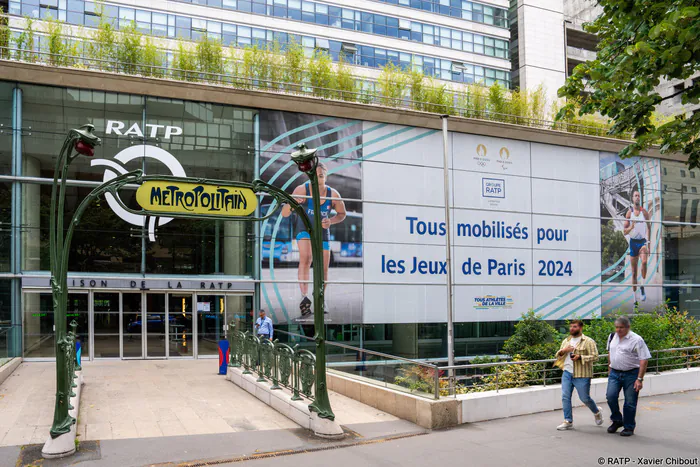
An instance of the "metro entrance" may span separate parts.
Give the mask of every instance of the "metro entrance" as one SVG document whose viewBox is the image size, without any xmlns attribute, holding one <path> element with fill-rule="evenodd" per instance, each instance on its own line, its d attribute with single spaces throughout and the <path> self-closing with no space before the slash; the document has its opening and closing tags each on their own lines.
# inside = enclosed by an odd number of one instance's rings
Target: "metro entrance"
<svg viewBox="0 0 700 467">
<path fill-rule="evenodd" d="M 234 320 L 241 326 L 252 326 L 252 295 L 244 293 L 233 293 L 217 295 L 207 295 L 194 292 L 124 291 L 87 290 L 69 293 L 70 319 L 77 319 L 82 323 L 80 337 L 83 347 L 83 359 L 126 359 L 204 358 L 218 356 L 218 342 L 224 335 L 224 326 Z M 29 359 L 53 358 L 53 331 L 54 321 L 50 290 L 25 290 L 24 331 L 24 358 Z"/>
</svg>

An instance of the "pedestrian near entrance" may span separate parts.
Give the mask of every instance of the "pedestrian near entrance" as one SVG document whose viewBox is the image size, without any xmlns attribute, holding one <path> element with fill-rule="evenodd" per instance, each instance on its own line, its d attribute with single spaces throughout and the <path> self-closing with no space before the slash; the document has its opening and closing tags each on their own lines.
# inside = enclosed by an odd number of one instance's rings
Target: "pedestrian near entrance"
<svg viewBox="0 0 700 467">
<path fill-rule="evenodd" d="M 593 412 L 596 425 L 601 425 L 603 421 L 602 410 L 595 403 L 590 396 L 590 389 L 594 363 L 598 358 L 597 346 L 594 340 L 584 335 L 582 331 L 585 324 L 581 320 L 575 319 L 570 322 L 569 335 L 563 340 L 557 355 L 557 359 L 554 365 L 562 369 L 562 403 L 565 421 L 557 427 L 558 431 L 573 429 L 572 397 L 574 388 L 577 390 L 580 400 Z"/>
<path fill-rule="evenodd" d="M 639 393 L 643 387 L 644 377 L 651 354 L 643 338 L 630 330 L 630 320 L 626 317 L 618 317 L 615 322 L 616 331 L 609 336 L 607 346 L 609 354 L 609 373 L 606 397 L 611 413 L 611 419 L 612 423 L 608 429 L 608 433 L 616 433 L 619 428 L 624 427 L 621 436 L 632 436 L 636 427 L 635 421 L 637 404 Z M 621 413 L 619 407 L 619 396 L 621 389 L 624 394 L 623 412 Z"/>
<path fill-rule="evenodd" d="M 266 314 L 265 310 L 261 309 L 259 313 L 259 317 L 256 321 L 255 326 L 256 333 L 259 338 L 272 340 L 273 336 L 273 325 L 272 321 Z"/>
</svg>

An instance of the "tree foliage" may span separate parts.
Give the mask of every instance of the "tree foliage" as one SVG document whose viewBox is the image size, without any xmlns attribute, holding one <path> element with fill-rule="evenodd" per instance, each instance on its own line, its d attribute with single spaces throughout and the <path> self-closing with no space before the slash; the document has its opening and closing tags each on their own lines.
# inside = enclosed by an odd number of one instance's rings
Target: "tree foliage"
<svg viewBox="0 0 700 467">
<path fill-rule="evenodd" d="M 518 355 L 525 360 L 540 360 L 553 358 L 553 356 L 559 348 L 560 342 L 560 336 L 556 329 L 547 322 L 540 318 L 534 311 L 530 310 L 522 315 L 521 319 L 515 326 L 514 334 L 506 340 L 501 352 L 513 356 Z"/>
<path fill-rule="evenodd" d="M 596 59 L 577 66 L 565 84 L 559 91 L 559 96 L 576 99 L 589 87 L 592 92 L 579 108 L 578 115 L 599 113 L 614 120 L 614 124 L 610 130 L 611 135 L 633 134 L 635 141 L 619 153 L 623 157 L 635 156 L 653 144 L 660 144 L 662 153 L 680 152 L 687 156 L 689 168 L 700 167 L 700 113 L 681 115 L 667 122 L 656 122 L 653 113 L 657 105 L 666 100 L 680 97 L 683 104 L 697 104 L 700 100 L 700 80 L 696 80 L 693 85 L 666 97 L 661 97 L 656 88 L 662 80 L 689 79 L 700 70 L 700 6 L 697 0 L 598 0 L 604 12 L 592 23 L 586 26 L 586 30 L 597 35 L 600 40 Z M 565 119 L 577 111 L 573 102 L 561 108 L 556 118 Z"/>
</svg>

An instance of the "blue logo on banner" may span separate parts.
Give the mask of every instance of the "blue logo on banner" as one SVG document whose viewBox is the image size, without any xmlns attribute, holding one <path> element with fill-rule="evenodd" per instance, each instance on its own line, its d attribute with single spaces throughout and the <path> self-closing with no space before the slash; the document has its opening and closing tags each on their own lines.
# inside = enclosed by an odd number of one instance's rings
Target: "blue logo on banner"
<svg viewBox="0 0 700 467">
<path fill-rule="evenodd" d="M 482 178 L 482 197 L 493 198 L 505 198 L 505 180 L 501 179 L 487 178 Z"/>
</svg>

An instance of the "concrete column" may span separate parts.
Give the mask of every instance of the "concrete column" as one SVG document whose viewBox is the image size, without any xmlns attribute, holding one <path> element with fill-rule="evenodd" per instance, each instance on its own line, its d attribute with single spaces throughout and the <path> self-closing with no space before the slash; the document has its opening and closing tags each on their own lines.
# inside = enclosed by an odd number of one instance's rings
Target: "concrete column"
<svg viewBox="0 0 700 467">
<path fill-rule="evenodd" d="M 521 89 L 532 90 L 541 84 L 545 89 L 547 99 L 549 106 L 557 100 L 557 90 L 565 83 L 565 65 L 564 6 L 562 0 L 517 0 L 517 12 L 511 12 L 511 22 L 517 17 L 517 37 L 511 37 L 512 42 L 517 41 L 517 57 L 511 57 L 517 60 L 517 68 L 512 71 L 517 85 Z"/>
</svg>

